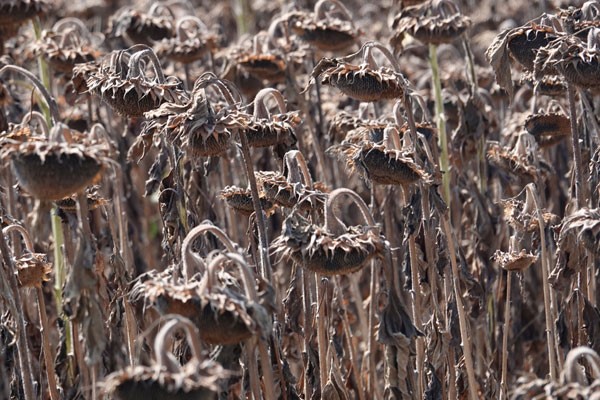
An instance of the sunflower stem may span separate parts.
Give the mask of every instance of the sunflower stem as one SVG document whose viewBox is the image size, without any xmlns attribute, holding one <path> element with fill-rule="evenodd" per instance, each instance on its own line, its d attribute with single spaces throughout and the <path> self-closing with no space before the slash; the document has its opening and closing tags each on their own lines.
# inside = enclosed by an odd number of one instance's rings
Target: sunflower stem
<svg viewBox="0 0 600 400">
<path fill-rule="evenodd" d="M 317 336 L 319 359 L 319 372 L 321 393 L 324 393 L 324 388 L 327 382 L 328 368 L 328 358 L 327 347 L 328 343 L 327 332 L 327 322 L 328 322 L 326 313 L 325 300 L 327 289 L 326 285 L 326 280 L 321 280 L 319 274 L 315 273 L 314 275 L 317 292 L 317 307 L 315 315 L 317 324 Z"/>
<path fill-rule="evenodd" d="M 20 295 L 16 274 L 16 267 L 10 255 L 10 252 L 3 233 L 0 236 L 0 251 L 4 266 L 0 266 L 2 282 L 4 286 L 8 281 L 8 286 L 3 291 L 2 296 L 8 304 L 9 310 L 17 325 L 16 342 L 18 352 L 19 372 L 20 373 L 24 400 L 31 400 L 35 399 L 33 384 L 34 381 L 31 369 L 32 364 L 27 335 L 24 313 L 20 311 L 23 304 Z"/>
<path fill-rule="evenodd" d="M 550 273 L 550 256 L 547 248 L 545 232 L 545 224 L 539 197 L 537 193 L 537 189 L 533 183 L 526 185 L 527 190 L 534 202 L 537 214 L 540 234 L 542 274 L 546 328 L 546 332 L 548 348 L 549 370 L 549 374 L 552 381 L 556 381 L 558 377 L 557 372 L 557 348 L 555 343 L 556 334 L 554 320 L 554 303 L 551 294 L 549 279 Z"/>
<path fill-rule="evenodd" d="M 242 130 L 238 131 L 241 145 L 241 151 L 247 177 L 251 191 L 253 205 L 256 216 L 256 220 L 259 243 L 260 270 L 261 276 L 271 283 L 271 267 L 268 252 L 268 239 L 266 231 L 266 225 L 265 216 L 260 202 L 259 193 L 249 148 L 248 140 L 245 133 Z"/>
<path fill-rule="evenodd" d="M 437 53 L 437 46 L 433 44 L 429 44 L 429 58 L 432 75 L 432 82 L 435 98 L 435 117 L 438 130 L 438 144 L 441 150 L 440 159 L 440 169 L 442 173 L 442 182 L 443 190 L 442 192 L 444 200 L 451 210 L 450 199 L 450 179 L 449 160 L 448 145 L 446 129 L 446 120 L 442 96 L 442 91 Z"/>
<path fill-rule="evenodd" d="M 409 236 L 409 256 L 411 268 L 411 277 L 412 285 L 411 292 L 413 303 L 412 312 L 413 310 L 413 323 L 418 330 L 422 332 L 422 320 L 421 301 L 420 280 L 418 268 L 419 262 L 417 256 L 417 249 L 416 247 L 415 232 Z M 424 367 L 425 351 L 423 339 L 416 336 L 416 361 L 418 398 L 422 398 L 424 390 Z M 403 199 L 403 203 L 405 207 L 409 206 L 409 193 L 407 188 L 402 187 Z"/>
<path fill-rule="evenodd" d="M 508 347 L 508 338 L 510 330 L 510 317 L 511 297 L 512 275 L 512 271 L 506 271 L 506 300 L 504 316 L 504 323 L 502 347 L 501 377 L 500 399 L 504 400 L 508 398 L 507 373 Z"/>
<path fill-rule="evenodd" d="M 579 134 L 577 122 L 577 117 L 575 97 L 575 88 L 569 82 L 567 91 L 568 95 L 569 109 L 571 130 L 572 148 L 574 161 L 575 181 L 575 194 L 576 208 L 577 210 L 587 205 L 587 192 L 583 176 L 583 168 L 579 138 Z"/>
<path fill-rule="evenodd" d="M 443 230 L 447 240 L 450 258 L 452 275 L 452 285 L 457 307 L 463 352 L 468 384 L 469 396 L 470 400 L 474 400 L 478 399 L 477 383 L 475 373 L 471 345 L 471 335 L 465 310 L 462 297 L 462 292 L 460 285 L 459 272 L 456 257 L 456 248 L 455 239 L 451 229 L 448 211 L 440 215 Z"/>
</svg>

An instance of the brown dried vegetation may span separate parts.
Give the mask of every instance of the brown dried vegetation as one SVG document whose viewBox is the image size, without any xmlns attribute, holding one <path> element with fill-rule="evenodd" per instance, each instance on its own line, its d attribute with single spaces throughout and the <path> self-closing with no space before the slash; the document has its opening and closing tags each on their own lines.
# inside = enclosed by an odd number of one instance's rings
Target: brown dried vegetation
<svg viewBox="0 0 600 400">
<path fill-rule="evenodd" d="M 491 1 L 441 0 L 360 2 L 355 0 L 271 1 L 69 1 L 9 0 L 0 3 L 0 290 L 0 399 L 195 399 L 230 400 L 551 399 L 597 398 L 600 394 L 600 99 L 600 1 Z"/>
</svg>

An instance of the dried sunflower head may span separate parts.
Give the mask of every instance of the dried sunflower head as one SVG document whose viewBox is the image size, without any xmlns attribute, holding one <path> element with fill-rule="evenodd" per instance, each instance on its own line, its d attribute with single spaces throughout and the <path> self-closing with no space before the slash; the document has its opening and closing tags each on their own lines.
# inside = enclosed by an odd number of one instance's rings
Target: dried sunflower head
<svg viewBox="0 0 600 400">
<path fill-rule="evenodd" d="M 119 114 L 132 117 L 138 117 L 149 111 L 157 108 L 164 102 L 178 102 L 181 91 L 181 82 L 172 78 L 166 79 L 159 61 L 153 50 L 143 45 L 131 48 L 127 50 L 115 51 L 104 57 L 100 64 L 88 63 L 76 65 L 73 71 L 74 75 L 74 87 L 81 87 L 81 78 L 84 78 L 87 91 L 99 97 Z M 153 69 L 153 77 L 148 77 L 143 68 L 147 60 Z"/>
<path fill-rule="evenodd" d="M 189 320 L 179 316 L 170 316 L 155 338 L 154 348 L 158 359 L 150 366 L 129 366 L 108 376 L 102 385 L 102 393 L 118 400 L 140 400 L 153 399 L 160 400 L 175 399 L 190 400 L 194 399 L 211 400 L 216 400 L 218 392 L 222 390 L 221 382 L 231 376 L 230 372 L 226 370 L 218 363 L 208 358 L 203 353 L 197 338 L 200 332 Z M 176 364 L 173 356 L 169 356 L 167 348 L 167 338 L 176 328 L 183 328 L 192 353 L 192 358 L 183 366 Z"/>
<path fill-rule="evenodd" d="M 252 200 L 251 190 L 248 188 L 246 189 L 234 186 L 228 186 L 220 191 L 220 198 L 226 201 L 227 205 L 243 215 L 248 216 L 252 215 L 255 211 Z M 266 197 L 264 193 L 260 193 L 260 201 L 262 209 L 267 215 L 271 215 L 275 210 L 275 206 L 273 202 Z"/>
<path fill-rule="evenodd" d="M 339 235 L 329 232 L 324 228 L 313 224 L 303 217 L 295 213 L 285 219 L 282 233 L 272 244 L 272 249 L 276 252 L 309 270 L 327 276 L 331 276 L 356 272 L 360 270 L 373 258 L 381 256 L 385 248 L 385 241 L 378 228 L 361 226 L 348 227 L 345 233 Z"/>
<path fill-rule="evenodd" d="M 528 233 L 539 232 L 539 222 L 537 213 L 533 199 L 527 191 L 526 197 L 524 201 L 518 199 L 519 195 L 515 197 L 501 200 L 500 204 L 503 210 L 503 218 L 512 228 L 521 233 Z M 560 222 L 560 218 L 554 214 L 542 209 L 542 217 L 545 226 L 557 226 Z"/>
<path fill-rule="evenodd" d="M 249 146 L 256 147 L 283 146 L 286 150 L 296 144 L 295 128 L 301 123 L 300 113 L 296 111 L 287 112 L 284 98 L 278 90 L 270 88 L 260 90 L 254 101 L 254 113 L 251 115 L 237 109 L 227 113 L 225 117 L 221 120 L 221 124 L 229 129 L 235 129 L 246 136 Z M 270 113 L 267 107 L 266 101 L 269 96 L 273 97 L 277 103 L 277 113 Z"/>
<path fill-rule="evenodd" d="M 42 253 L 26 253 L 15 260 L 15 265 L 17 269 L 17 277 L 20 287 L 41 287 L 43 283 L 50 280 L 49 275 L 52 270 L 51 264 L 48 262 L 47 255 Z"/>
<path fill-rule="evenodd" d="M 223 255 L 218 252 L 213 252 L 207 257 L 208 267 L 204 269 L 204 274 L 199 281 L 196 275 L 188 280 L 189 271 L 186 272 L 186 281 L 175 283 L 170 271 L 161 273 L 151 271 L 141 276 L 136 280 L 129 293 L 130 298 L 136 303 L 142 302 L 145 307 L 152 306 L 163 315 L 176 314 L 190 319 L 200 330 L 200 338 L 207 343 L 221 345 L 236 344 L 262 332 L 270 331 L 270 321 L 267 310 L 272 309 L 268 303 L 269 299 L 259 298 L 255 288 L 255 277 L 244 264 L 241 277 L 227 271 L 234 265 L 240 265 L 241 256 L 230 253 Z M 245 284 L 239 284 L 240 280 Z"/>
<path fill-rule="evenodd" d="M 305 186 L 298 182 L 290 182 L 281 172 L 265 171 L 255 172 L 257 181 L 265 195 L 269 200 L 283 207 L 292 208 L 297 208 L 301 210 L 320 210 L 322 213 L 326 198 L 326 194 L 319 190 L 310 190 Z"/>
<path fill-rule="evenodd" d="M 354 131 L 361 130 L 360 134 L 352 135 L 357 137 L 357 140 L 362 140 L 364 137 L 364 129 L 367 129 L 371 140 L 377 142 L 376 138 L 383 137 L 383 129 L 388 126 L 388 122 L 379 120 L 375 120 L 358 117 L 343 111 L 341 112 L 337 112 L 334 117 L 330 120 L 328 133 L 332 139 L 345 140 L 350 142 L 352 141 L 348 136 Z"/>
<path fill-rule="evenodd" d="M 18 182 L 26 191 L 35 197 L 44 200 L 58 200 L 71 195 L 98 181 L 103 168 L 104 159 L 109 153 L 109 148 L 107 144 L 84 136 L 76 131 L 72 131 L 61 124 L 57 124 L 52 129 L 51 136 L 67 132 L 71 141 L 55 141 L 40 137 L 33 136 L 17 140 L 5 138 L 1 140 L 0 159 L 10 160 Z"/>
<path fill-rule="evenodd" d="M 102 197 L 98 192 L 99 186 L 95 185 L 86 189 L 87 209 L 91 211 L 108 204 L 110 201 Z M 65 197 L 65 198 L 54 201 L 54 203 L 58 208 L 64 212 L 71 213 L 76 213 L 77 207 L 77 199 L 75 196 Z"/>
<path fill-rule="evenodd" d="M 525 252 L 525 250 L 521 250 L 520 252 L 508 252 L 496 251 L 493 257 L 494 261 L 498 262 L 502 268 L 508 271 L 518 271 L 520 272 L 525 270 L 535 263 L 539 256 L 531 254 Z"/>
<path fill-rule="evenodd" d="M 520 378 L 512 392 L 510 399 L 515 400 L 542 399 L 558 399 L 562 400 L 575 399 L 597 399 L 600 394 L 600 380 L 597 375 L 600 368 L 600 358 L 596 352 L 590 348 L 585 346 L 572 348 L 567 354 L 563 369 L 559 380 L 540 379 L 533 375 Z M 592 379 L 588 379 L 585 375 L 584 371 L 578 363 L 579 358 L 584 358 L 592 373 Z"/>
<path fill-rule="evenodd" d="M 350 141 L 345 141 L 340 145 L 331 147 L 327 152 L 337 155 L 341 160 L 345 161 L 350 172 L 358 171 L 368 181 L 374 184 L 409 185 L 418 182 L 431 183 L 430 175 L 414 161 L 413 151 L 407 150 L 407 146 L 402 146 L 397 130 L 394 126 L 389 125 L 384 131 L 382 142 L 376 143 L 365 137 L 361 139 L 352 137 Z"/>
<path fill-rule="evenodd" d="M 562 113 L 552 113 L 543 113 L 533 114 L 528 117 L 525 122 L 525 127 L 528 132 L 535 137 L 538 144 L 541 148 L 552 146 L 571 134 L 570 119 Z"/>
<path fill-rule="evenodd" d="M 340 158 L 344 159 L 348 167 L 350 172 L 358 171 L 363 175 L 366 180 L 375 184 L 394 185 L 409 185 L 420 181 L 425 182 L 430 182 L 429 175 L 420 167 L 416 164 L 410 154 L 401 150 L 391 149 L 383 144 L 379 144 L 369 141 L 364 141 L 359 144 L 343 144 L 336 148 L 330 149 L 330 152 L 339 154 Z"/>
<path fill-rule="evenodd" d="M 177 36 L 173 38 L 165 38 L 157 44 L 157 54 L 160 58 L 165 57 L 177 62 L 188 64 L 201 59 L 207 54 L 213 52 L 217 49 L 219 38 L 217 34 L 211 32 L 201 20 L 193 16 L 186 16 L 178 20 L 176 27 Z"/>
<path fill-rule="evenodd" d="M 510 60 L 511 56 L 528 71 L 532 71 L 536 68 L 534 65 L 538 51 L 555 39 L 559 34 L 555 29 L 556 25 L 561 24 L 557 20 L 555 16 L 544 14 L 540 19 L 539 24 L 533 21 L 521 27 L 505 30 L 498 35 L 486 51 L 486 57 L 493 68 L 496 76 L 496 80 L 499 86 L 504 89 L 512 96 L 513 92 L 513 84 L 511 75 Z M 546 73 L 552 73 L 548 69 Z"/>
<path fill-rule="evenodd" d="M 229 52 L 228 58 L 230 58 L 237 67 L 247 74 L 261 81 L 267 81 L 270 83 L 279 83 L 284 81 L 286 75 L 288 54 L 284 54 L 283 50 L 272 45 L 273 40 L 267 32 L 261 31 L 250 39 L 245 40 Z"/>
<path fill-rule="evenodd" d="M 92 35 L 84 24 L 78 19 L 69 18 L 58 21 L 54 26 L 52 30 L 44 30 L 40 38 L 33 46 L 33 53 L 38 56 L 42 56 L 55 71 L 69 75 L 71 75 L 73 68 L 76 64 L 92 62 L 101 54 L 97 49 L 103 39 L 102 35 Z"/>
<path fill-rule="evenodd" d="M 292 31 L 302 39 L 311 45 L 322 51 L 329 51 L 333 52 L 345 50 L 355 44 L 361 33 L 352 22 L 352 16 L 344 5 L 337 0 L 320 0 L 315 5 L 314 14 L 309 14 L 302 12 L 294 12 L 287 15 L 286 18 Z"/>
<path fill-rule="evenodd" d="M 235 103 L 229 90 L 231 83 L 225 80 L 218 79 L 212 72 L 201 75 L 196 81 L 189 99 L 185 104 L 179 104 L 175 102 L 166 102 L 158 109 L 145 114 L 146 118 L 150 120 L 145 126 L 141 136 L 158 134 L 164 136 L 167 140 L 180 144 L 189 158 L 213 156 L 220 156 L 226 151 L 230 143 L 231 133 L 221 122 L 223 115 L 229 110 L 223 109 L 216 111 L 212 104 L 208 99 L 205 88 L 209 85 L 215 85 L 230 97 L 227 102 Z"/>
<path fill-rule="evenodd" d="M 397 50 L 402 48 L 402 43 L 406 34 L 411 36 L 426 44 L 436 44 L 449 43 L 453 41 L 465 32 L 470 26 L 470 19 L 461 14 L 456 4 L 448 0 L 430 0 L 419 4 L 403 8 L 401 12 L 395 16 L 392 26 L 394 33 L 390 41 L 393 48 Z"/>
<path fill-rule="evenodd" d="M 126 7 L 120 10 L 113 16 L 109 19 L 109 36 L 117 38 L 126 38 L 133 44 L 140 44 L 152 45 L 153 41 L 158 41 L 176 36 L 173 21 L 172 13 L 165 5 L 155 2 L 147 12 L 136 10 L 130 7 Z"/>
<path fill-rule="evenodd" d="M 600 87 L 600 29 L 594 27 L 589 29 L 587 38 L 583 39 L 574 35 L 563 35 L 553 41 L 538 51 L 535 60 L 535 73 L 536 77 L 541 77 L 551 71 L 557 70 L 564 78 L 567 82 L 584 89 Z"/>
<path fill-rule="evenodd" d="M 0 26 L 17 26 L 27 21 L 28 20 L 40 15 L 45 14 L 49 11 L 50 6 L 46 1 L 34 0 L 5 0 L 0 3 Z"/>
<path fill-rule="evenodd" d="M 381 257 L 389 245 L 376 225 L 374 219 L 365 203 L 358 194 L 348 189 L 340 188 L 331 192 L 328 196 L 325 208 L 325 224 L 322 228 L 312 223 L 297 212 L 292 212 L 284 222 L 281 235 L 272 244 L 273 250 L 309 270 L 328 276 L 352 273 L 361 270 L 372 258 Z M 337 207 L 336 201 L 344 195 L 349 197 L 360 210 L 366 225 L 347 226 L 334 214 L 334 207 Z"/>
<path fill-rule="evenodd" d="M 384 99 L 401 98 L 405 93 L 407 84 L 406 80 L 398 70 L 398 66 L 392 54 L 381 44 L 374 42 L 366 42 L 358 53 L 339 59 L 324 58 L 320 60 L 312 71 L 309 86 L 319 79 L 322 84 L 329 85 L 337 88 L 345 94 L 359 101 L 369 102 Z M 379 49 L 394 66 L 394 70 L 384 67 L 377 67 L 371 53 L 373 47 Z M 363 52 L 363 62 L 358 65 L 347 63 L 347 59 L 353 58 Z"/>
<path fill-rule="evenodd" d="M 526 132 L 521 132 L 512 150 L 503 146 L 496 142 L 490 142 L 488 145 L 487 155 L 491 163 L 505 171 L 514 175 L 522 179 L 534 181 L 548 173 L 552 173 L 552 167 L 546 162 L 542 158 L 538 151 L 538 146 L 534 137 L 530 134 Z"/>
</svg>

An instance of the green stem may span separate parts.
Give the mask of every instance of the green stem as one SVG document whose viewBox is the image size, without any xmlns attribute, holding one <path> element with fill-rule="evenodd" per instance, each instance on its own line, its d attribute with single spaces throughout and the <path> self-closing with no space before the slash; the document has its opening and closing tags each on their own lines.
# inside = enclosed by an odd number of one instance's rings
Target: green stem
<svg viewBox="0 0 600 400">
<path fill-rule="evenodd" d="M 433 44 L 429 44 L 429 59 L 433 82 L 432 82 L 435 98 L 435 116 L 438 133 L 438 144 L 441 149 L 440 160 L 440 169 L 442 173 L 443 194 L 444 200 L 448 205 L 450 209 L 450 179 L 449 162 L 448 145 L 446 129 L 446 122 L 443 105 L 442 92 L 437 54 L 437 46 Z"/>
<path fill-rule="evenodd" d="M 42 84 L 51 92 L 51 81 L 50 76 L 49 69 L 47 64 L 41 55 L 37 57 L 39 71 Z M 46 119 L 49 128 L 53 127 L 52 126 L 52 120 L 50 111 L 48 106 L 42 102 L 40 102 L 39 105 Z M 32 22 L 36 39 L 36 40 L 40 40 L 41 36 L 41 26 L 39 18 L 34 18 Z"/>
</svg>

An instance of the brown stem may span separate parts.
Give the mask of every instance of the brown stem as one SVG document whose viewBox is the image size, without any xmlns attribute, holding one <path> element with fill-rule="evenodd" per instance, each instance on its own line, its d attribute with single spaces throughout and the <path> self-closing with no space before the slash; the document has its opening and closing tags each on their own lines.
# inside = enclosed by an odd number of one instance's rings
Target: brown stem
<svg viewBox="0 0 600 400">
<path fill-rule="evenodd" d="M 340 196 L 345 195 L 351 198 L 353 202 L 357 205 L 366 224 L 371 227 L 376 226 L 376 223 L 363 199 L 355 192 L 346 188 L 340 188 L 330 192 L 325 207 L 325 229 L 330 232 L 339 233 L 343 230 L 345 230 L 343 223 L 334 215 L 334 205 L 336 201 Z"/>
<path fill-rule="evenodd" d="M 284 156 L 284 163 L 288 170 L 287 180 L 292 183 L 297 183 L 301 182 L 300 175 L 302 176 L 303 183 L 308 189 L 313 190 L 313 183 L 311 175 L 307 165 L 306 160 L 301 152 L 297 150 L 289 150 Z"/>
<path fill-rule="evenodd" d="M 317 308 L 315 313 L 317 325 L 317 340 L 319 359 L 319 373 L 321 393 L 322 393 L 327 382 L 328 362 L 327 352 L 328 344 L 328 340 L 327 329 L 328 321 L 325 304 L 326 303 L 327 285 L 327 280 L 325 279 L 321 280 L 319 274 L 315 272 L 314 277 L 317 292 L 316 290 L 317 297 L 316 295 Z"/>
<path fill-rule="evenodd" d="M 420 332 L 422 329 L 422 322 L 423 316 L 421 308 L 421 295 L 419 269 L 419 264 L 415 237 L 416 231 L 409 236 L 409 256 L 411 267 L 411 276 L 412 286 L 411 291 L 413 303 L 413 318 L 415 326 Z M 424 371 L 425 351 L 423 338 L 416 337 L 416 348 L 417 352 L 416 357 L 417 379 L 417 397 L 422 398 L 424 391 L 424 379 L 425 375 Z M 403 199 L 404 206 L 409 206 L 409 195 L 407 187 L 402 187 Z"/>
<path fill-rule="evenodd" d="M 128 79 L 145 76 L 141 68 L 141 59 L 146 58 L 150 61 L 159 84 L 164 84 L 166 80 L 162 67 L 158 58 L 154 50 L 150 49 L 146 49 L 137 52 L 131 55 L 128 65 Z"/>
<path fill-rule="evenodd" d="M 351 14 L 344 4 L 337 0 L 320 0 L 315 4 L 314 8 L 315 20 L 322 20 L 327 18 L 327 12 L 336 11 L 346 18 L 346 20 L 352 22 L 353 19 Z M 333 6 L 329 9 L 327 9 L 327 6 L 331 6 L 329 5 Z"/>
<path fill-rule="evenodd" d="M 189 38 L 183 26 L 187 23 L 192 23 L 192 27 L 196 29 L 197 34 L 204 33 L 208 32 L 208 27 L 198 17 L 190 15 L 186 15 L 178 20 L 176 27 L 176 32 L 177 38 L 181 43 Z"/>
<path fill-rule="evenodd" d="M 569 111 L 570 116 L 572 151 L 573 150 L 575 178 L 576 210 L 587 205 L 587 192 L 583 175 L 583 168 L 579 138 L 579 133 L 577 123 L 577 118 L 575 98 L 575 90 L 572 84 L 568 84 L 567 93 L 568 91 Z"/>
<path fill-rule="evenodd" d="M 311 280 L 309 276 L 309 272 L 299 267 L 299 272 L 302 277 L 303 287 L 302 285 L 303 295 L 303 305 L 304 353 L 306 357 L 306 363 L 303 374 L 304 378 L 304 394 L 305 399 L 310 399 L 313 392 L 311 382 L 311 378 L 308 372 L 311 359 L 310 355 L 312 351 L 311 340 L 313 335 L 312 328 L 312 316 L 311 285 Z"/>
<path fill-rule="evenodd" d="M 265 215 L 263 211 L 259 196 L 259 193 L 249 148 L 248 140 L 246 134 L 243 130 L 238 130 L 241 144 L 241 150 L 247 178 L 250 185 L 253 205 L 255 213 L 258 233 L 261 274 L 268 282 L 271 282 L 271 267 L 268 252 L 268 238 L 267 236 Z"/>
<path fill-rule="evenodd" d="M 49 332 L 49 326 L 43 291 L 41 285 L 36 287 L 36 292 L 38 303 L 38 308 L 41 327 L 40 329 L 40 333 L 42 340 L 43 355 L 46 368 L 46 373 L 48 381 L 48 387 L 51 400 L 59 400 L 60 396 L 59 395 L 54 366 L 53 357 L 48 335 L 45 333 Z M 12 224 L 2 229 L 3 235 L 7 236 L 12 232 L 19 232 L 25 243 L 25 246 L 28 252 L 34 253 L 33 243 L 28 232 L 23 226 L 16 224 Z"/>
<path fill-rule="evenodd" d="M 504 317 L 504 324 L 502 346 L 501 378 L 500 399 L 502 400 L 508 398 L 507 374 L 508 372 L 507 364 L 508 360 L 508 338 L 510 330 L 510 317 L 511 297 L 512 275 L 512 271 L 507 271 L 506 288 L 506 299 Z"/>
<path fill-rule="evenodd" d="M 0 267 L 3 282 L 8 282 L 9 286 L 9 291 L 3 293 L 3 297 L 7 300 L 8 306 L 11 313 L 17 324 L 17 345 L 19 365 L 19 371 L 21 376 L 24 399 L 31 400 L 35 399 L 33 387 L 33 377 L 31 369 L 32 364 L 29 349 L 24 315 L 20 310 L 22 303 L 17 280 L 15 273 L 16 269 L 3 233 L 0 237 L 0 250 L 5 267 Z"/>
<path fill-rule="evenodd" d="M 448 213 L 441 215 L 442 228 L 447 239 L 449 253 L 450 257 L 452 276 L 452 284 L 457 307 L 462 344 L 469 391 L 470 396 L 470 400 L 474 400 L 478 399 L 477 388 L 477 382 L 475 376 L 474 364 L 472 355 L 470 331 L 464 306 L 463 307 L 462 291 L 460 288 L 460 283 L 458 267 L 456 257 L 455 239 L 451 229 Z"/>
<path fill-rule="evenodd" d="M 380 43 L 375 41 L 367 41 L 362 47 L 356 54 L 360 54 L 362 51 L 363 57 L 363 61 L 367 62 L 372 59 L 372 49 L 376 49 L 389 61 L 393 68 L 396 73 L 400 73 L 400 68 L 399 64 L 397 60 L 392 53 L 387 47 Z M 355 55 L 351 55 L 344 58 L 352 57 Z"/>
<path fill-rule="evenodd" d="M 256 96 L 254 102 L 254 117 L 258 119 L 262 119 L 269 118 L 270 114 L 266 105 L 266 100 L 269 95 L 276 100 L 280 115 L 286 113 L 286 107 L 285 100 L 283 96 L 279 90 L 272 88 L 266 88 L 259 91 Z"/>
<path fill-rule="evenodd" d="M 197 237 L 205 233 L 211 233 L 226 247 L 227 251 L 233 253 L 237 252 L 236 246 L 230 239 L 224 231 L 217 227 L 211 224 L 200 224 L 194 228 L 187 234 L 182 243 L 181 249 L 182 257 L 184 282 L 188 282 L 192 274 L 192 266 L 200 264 L 203 273 L 206 268 L 202 260 L 193 257 L 191 247 Z"/>
<path fill-rule="evenodd" d="M 49 341 L 49 327 L 48 316 L 47 316 L 43 290 L 41 286 L 36 287 L 36 291 L 38 302 L 38 308 L 41 327 L 40 332 L 42 340 L 43 353 L 46 370 L 46 374 L 48 381 L 48 387 L 51 400 L 59 400 L 60 396 L 58 390 L 54 365 L 54 356 Z"/>
<path fill-rule="evenodd" d="M 26 77 L 41 94 L 50 110 L 51 116 L 54 123 L 58 122 L 60 119 L 60 115 L 57 104 L 50 94 L 39 79 L 35 75 L 29 71 L 21 67 L 14 65 L 6 65 L 0 69 L 0 76 L 4 75 L 7 72 L 15 72 L 21 74 Z"/>
<path fill-rule="evenodd" d="M 554 306 L 551 294 L 549 279 L 550 273 L 550 264 L 549 266 L 550 256 L 547 247 L 545 237 L 545 224 L 539 198 L 537 194 L 535 185 L 532 183 L 526 186 L 526 190 L 531 197 L 535 204 L 538 220 L 540 234 L 541 252 L 542 276 L 544 299 L 544 303 L 546 327 L 546 334 L 548 346 L 549 372 L 551 380 L 555 381 L 557 377 L 556 359 L 557 349 L 555 340 L 556 336 L 554 320 Z"/>
<path fill-rule="evenodd" d="M 38 123 L 45 137 L 49 137 L 50 133 L 50 128 L 49 130 L 48 124 L 43 114 L 37 111 L 32 110 L 24 115 L 23 119 L 21 121 L 21 125 L 24 126 L 32 121 Z"/>
<path fill-rule="evenodd" d="M 174 364 L 168 355 L 166 344 L 167 338 L 175 329 L 180 328 L 185 332 L 188 345 L 189 345 L 191 350 L 193 359 L 200 360 L 202 349 L 202 344 L 200 340 L 200 335 L 197 327 L 188 319 L 182 316 L 174 314 L 167 314 L 164 318 L 169 319 L 157 334 L 154 343 L 154 349 L 157 359 L 158 365 L 162 367 L 166 367 L 167 371 L 172 373 L 176 373 L 180 371 L 182 367 Z"/>
</svg>

